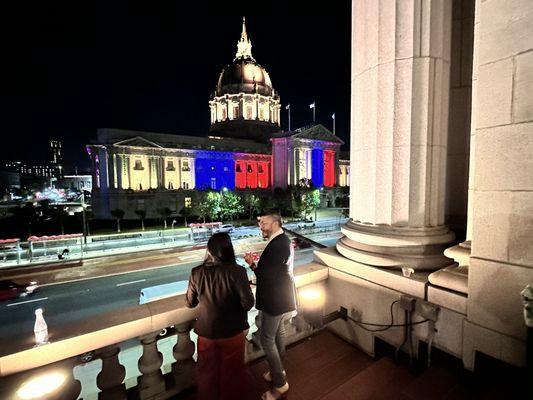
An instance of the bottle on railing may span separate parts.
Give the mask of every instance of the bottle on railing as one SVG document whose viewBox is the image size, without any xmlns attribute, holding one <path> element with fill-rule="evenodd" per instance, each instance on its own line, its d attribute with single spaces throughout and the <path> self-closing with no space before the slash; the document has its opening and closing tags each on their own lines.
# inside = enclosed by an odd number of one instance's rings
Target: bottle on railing
<svg viewBox="0 0 533 400">
<path fill-rule="evenodd" d="M 36 317 L 34 327 L 35 342 L 37 347 L 38 346 L 48 343 L 48 328 L 43 316 L 43 310 L 40 308 L 35 310 L 35 315 Z"/>
</svg>

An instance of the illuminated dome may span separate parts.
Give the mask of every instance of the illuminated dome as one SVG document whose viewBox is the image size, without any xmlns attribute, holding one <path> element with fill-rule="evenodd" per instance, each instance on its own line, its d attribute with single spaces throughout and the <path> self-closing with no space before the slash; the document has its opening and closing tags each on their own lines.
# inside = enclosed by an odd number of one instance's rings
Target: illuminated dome
<svg viewBox="0 0 533 400">
<path fill-rule="evenodd" d="M 219 96 L 226 94 L 247 93 L 258 93 L 267 96 L 272 96 L 274 91 L 272 85 L 269 75 L 265 69 L 251 59 L 239 58 L 229 65 L 221 72 L 216 88 L 216 95 Z"/>
<path fill-rule="evenodd" d="M 209 103 L 211 114 L 211 126 L 210 131 L 224 136 L 251 139 L 267 143 L 273 132 L 280 131 L 280 100 L 272 85 L 268 72 L 256 62 L 251 53 L 252 44 L 247 34 L 244 17 L 241 37 L 237 44 L 237 52 L 233 62 L 224 68 L 220 74 L 214 93 Z"/>
</svg>

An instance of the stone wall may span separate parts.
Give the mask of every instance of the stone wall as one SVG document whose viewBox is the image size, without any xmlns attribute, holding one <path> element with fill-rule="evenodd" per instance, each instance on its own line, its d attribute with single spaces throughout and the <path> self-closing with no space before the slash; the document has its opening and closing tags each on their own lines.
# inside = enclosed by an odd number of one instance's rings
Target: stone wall
<svg viewBox="0 0 533 400">
<path fill-rule="evenodd" d="M 473 79 L 473 112 L 472 116 L 469 218 L 469 233 L 472 239 L 472 254 L 469 276 L 468 324 L 475 327 L 464 332 L 474 332 L 475 338 L 465 338 L 465 343 L 478 341 L 477 345 L 489 350 L 491 355 L 518 364 L 525 362 L 525 352 L 519 350 L 512 354 L 505 347 L 507 343 L 521 341 L 525 347 L 526 329 L 522 313 L 520 292 L 526 284 L 533 284 L 533 101 L 531 94 L 533 88 L 533 3 L 529 0 L 477 0 L 476 4 Z M 496 338 L 490 343 L 486 343 L 489 337 Z M 492 331 L 490 336 L 483 332 Z"/>
</svg>

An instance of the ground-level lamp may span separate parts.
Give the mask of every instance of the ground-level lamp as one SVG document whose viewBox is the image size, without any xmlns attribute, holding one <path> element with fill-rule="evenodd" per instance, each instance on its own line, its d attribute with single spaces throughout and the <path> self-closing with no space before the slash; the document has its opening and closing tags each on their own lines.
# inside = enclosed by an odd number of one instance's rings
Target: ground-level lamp
<svg viewBox="0 0 533 400">
<path fill-rule="evenodd" d="M 325 296 L 322 289 L 314 287 L 304 288 L 298 292 L 299 304 L 299 309 L 302 316 L 305 321 L 315 328 L 321 328 L 325 325 L 338 319 L 347 320 L 347 309 L 343 307 L 336 311 L 324 315 Z"/>
</svg>

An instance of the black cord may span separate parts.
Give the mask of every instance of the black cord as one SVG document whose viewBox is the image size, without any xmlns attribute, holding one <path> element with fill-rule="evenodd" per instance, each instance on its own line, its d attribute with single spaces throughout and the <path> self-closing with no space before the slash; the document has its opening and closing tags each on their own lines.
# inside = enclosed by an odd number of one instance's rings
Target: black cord
<svg viewBox="0 0 533 400">
<path fill-rule="evenodd" d="M 356 324 L 361 328 L 367 331 L 372 332 L 379 332 L 387 330 L 393 327 L 403 327 L 416 325 L 428 322 L 430 320 L 428 319 L 412 323 L 394 324 L 394 319 L 393 308 L 394 304 L 398 303 L 400 300 L 395 300 L 397 301 L 392 302 L 390 308 L 391 319 L 391 323 L 387 325 L 383 324 L 368 323 L 366 322 L 358 321 L 351 317 L 347 316 L 348 319 Z M 384 327 L 380 329 L 369 329 L 362 325 L 364 325 Z"/>
</svg>

